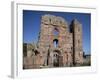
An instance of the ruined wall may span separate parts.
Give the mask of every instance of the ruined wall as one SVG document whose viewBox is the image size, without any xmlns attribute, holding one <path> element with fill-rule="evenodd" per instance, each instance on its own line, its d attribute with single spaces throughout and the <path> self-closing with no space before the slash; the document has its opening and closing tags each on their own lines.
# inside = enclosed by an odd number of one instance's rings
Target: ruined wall
<svg viewBox="0 0 100 80">
<path fill-rule="evenodd" d="M 69 32 L 69 28 L 67 22 L 61 17 L 56 16 L 52 15 L 44 15 L 42 16 L 41 25 L 40 37 L 39 44 L 39 48 L 40 48 L 42 52 L 43 49 L 46 53 L 45 52 L 45 56 L 44 58 L 47 58 L 47 52 L 50 47 L 51 51 L 51 54 L 53 54 L 55 49 L 58 49 L 60 51 L 59 56 L 63 57 L 62 58 L 62 62 L 66 67 L 67 63 L 68 65 L 72 64 L 72 56 L 73 52 L 72 50 L 73 44 L 72 39 L 73 41 L 72 37 L 72 33 Z M 58 43 L 54 45 L 54 41 Z M 53 59 L 53 55 L 49 56 Z M 59 33 L 57 35 L 55 32 L 55 31 Z M 56 47 L 54 46 L 57 45 Z M 44 59 L 46 60 L 48 59 Z M 44 52 L 43 53 L 44 55 Z"/>
</svg>

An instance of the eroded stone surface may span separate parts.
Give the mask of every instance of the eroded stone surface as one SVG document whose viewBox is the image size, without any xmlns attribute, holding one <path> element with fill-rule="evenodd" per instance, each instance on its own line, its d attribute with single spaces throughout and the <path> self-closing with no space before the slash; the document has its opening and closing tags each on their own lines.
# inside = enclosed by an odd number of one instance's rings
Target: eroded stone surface
<svg viewBox="0 0 100 80">
<path fill-rule="evenodd" d="M 69 27 L 67 21 L 65 21 L 65 19 L 61 17 L 48 14 L 45 15 L 43 15 L 41 19 L 41 25 L 40 25 L 41 27 L 38 41 L 37 45 L 33 44 L 24 44 L 24 53 L 27 54 L 26 60 L 31 60 L 29 61 L 33 63 L 29 64 L 32 65 L 33 68 L 49 67 L 53 67 L 68 66 L 72 66 L 76 64 L 82 64 L 83 62 L 83 56 L 82 39 L 82 27 L 81 23 L 79 23 L 75 18 L 71 23 Z M 25 67 L 27 63 L 28 65 L 28 63 L 24 61 L 24 65 Z M 34 61 L 31 61 L 32 60 Z"/>
</svg>

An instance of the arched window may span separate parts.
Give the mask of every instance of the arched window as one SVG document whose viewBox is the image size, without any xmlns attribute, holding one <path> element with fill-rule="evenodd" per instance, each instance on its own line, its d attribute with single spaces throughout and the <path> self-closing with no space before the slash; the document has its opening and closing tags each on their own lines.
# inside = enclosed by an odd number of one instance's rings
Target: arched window
<svg viewBox="0 0 100 80">
<path fill-rule="evenodd" d="M 57 36 L 59 35 L 59 32 L 57 28 L 54 28 L 54 35 Z"/>
<path fill-rule="evenodd" d="M 58 40 L 56 39 L 54 39 L 53 42 L 55 48 L 59 47 L 58 46 Z"/>
</svg>

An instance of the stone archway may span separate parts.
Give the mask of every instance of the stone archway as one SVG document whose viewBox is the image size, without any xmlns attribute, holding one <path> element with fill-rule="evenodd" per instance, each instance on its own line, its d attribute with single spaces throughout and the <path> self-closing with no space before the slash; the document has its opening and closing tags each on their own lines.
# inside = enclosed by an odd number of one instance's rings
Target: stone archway
<svg viewBox="0 0 100 80">
<path fill-rule="evenodd" d="M 62 65 L 62 62 L 63 58 L 62 60 L 63 56 L 62 58 L 61 53 L 59 50 L 54 50 L 53 53 L 53 65 L 54 67 L 58 67 Z"/>
<path fill-rule="evenodd" d="M 58 46 L 58 41 L 59 43 L 58 39 L 54 39 L 53 42 L 54 47 L 57 48 Z"/>
</svg>

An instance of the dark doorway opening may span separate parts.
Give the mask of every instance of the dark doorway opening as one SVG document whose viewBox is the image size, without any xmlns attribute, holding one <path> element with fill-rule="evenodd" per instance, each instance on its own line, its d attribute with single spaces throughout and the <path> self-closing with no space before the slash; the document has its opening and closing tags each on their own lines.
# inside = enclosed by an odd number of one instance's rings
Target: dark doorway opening
<svg viewBox="0 0 100 80">
<path fill-rule="evenodd" d="M 53 66 L 55 67 L 59 67 L 60 65 L 60 61 L 61 63 L 60 59 L 60 55 L 61 57 L 60 51 L 56 50 L 53 52 Z"/>
<path fill-rule="evenodd" d="M 54 54 L 54 59 L 53 63 L 54 67 L 58 67 L 59 65 L 59 55 L 58 54 Z"/>
</svg>

